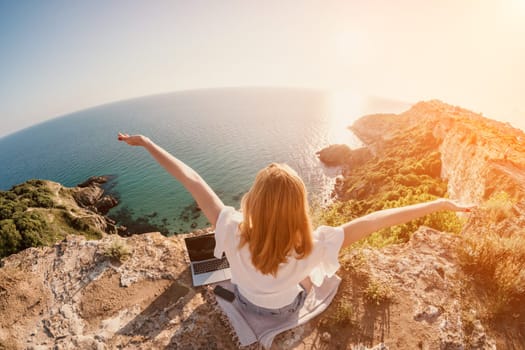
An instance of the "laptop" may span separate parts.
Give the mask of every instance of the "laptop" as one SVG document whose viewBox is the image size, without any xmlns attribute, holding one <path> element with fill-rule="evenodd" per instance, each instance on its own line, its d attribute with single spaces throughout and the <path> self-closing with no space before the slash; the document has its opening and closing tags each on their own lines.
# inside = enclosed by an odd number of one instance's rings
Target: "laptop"
<svg viewBox="0 0 525 350">
<path fill-rule="evenodd" d="M 223 254 L 222 258 L 219 259 L 214 256 L 215 241 L 215 237 L 214 233 L 185 238 L 185 244 L 189 256 L 192 276 L 194 286 L 199 286 L 231 279 L 231 270 L 226 256 Z"/>
</svg>

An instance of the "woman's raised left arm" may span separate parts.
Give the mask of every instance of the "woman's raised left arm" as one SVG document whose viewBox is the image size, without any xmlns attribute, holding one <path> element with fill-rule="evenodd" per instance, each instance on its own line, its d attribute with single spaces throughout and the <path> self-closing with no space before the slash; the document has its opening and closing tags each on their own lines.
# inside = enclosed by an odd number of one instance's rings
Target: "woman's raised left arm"
<svg viewBox="0 0 525 350">
<path fill-rule="evenodd" d="M 142 135 L 131 135 L 119 133 L 117 139 L 133 146 L 142 146 L 150 153 L 152 157 L 184 186 L 188 190 L 204 213 L 210 223 L 215 226 L 218 216 L 224 205 L 222 201 L 206 182 L 202 178 L 198 173 L 186 164 L 172 155 L 149 139 L 149 138 Z"/>
</svg>

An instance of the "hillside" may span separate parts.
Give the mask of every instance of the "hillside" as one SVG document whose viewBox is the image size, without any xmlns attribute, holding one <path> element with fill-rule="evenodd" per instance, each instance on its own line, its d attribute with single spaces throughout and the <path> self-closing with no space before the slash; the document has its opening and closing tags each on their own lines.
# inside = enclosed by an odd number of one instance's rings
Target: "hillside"
<svg viewBox="0 0 525 350">
<path fill-rule="evenodd" d="M 464 218 L 445 213 L 374 235 L 369 241 L 347 250 L 340 256 L 342 284 L 334 301 L 325 313 L 305 325 L 284 333 L 275 340 L 274 349 L 525 349 L 525 199 L 522 181 L 525 177 L 525 135 L 520 131 L 460 108 L 435 101 L 418 103 L 401 115 L 375 115 L 362 117 L 351 128 L 367 146 L 359 151 L 336 147 L 331 158 L 345 169 L 334 190 L 334 204 L 316 215 L 316 221 L 335 224 L 376 209 L 445 196 L 479 204 L 479 208 Z M 91 240 L 72 234 L 52 246 L 27 249 L 0 260 L 0 349 L 158 349 L 236 349 L 236 344 L 220 314 L 209 301 L 210 288 L 192 286 L 183 241 L 184 236 L 166 237 L 156 232 L 128 237 L 103 234 L 101 239 Z M 46 183 L 49 188 L 60 185 Z"/>
<path fill-rule="evenodd" d="M 90 178 L 76 187 L 70 188 L 65 187 L 58 183 L 44 180 L 31 180 L 15 186 L 10 191 L 0 191 L 0 258 L 10 255 L 26 248 L 53 244 L 71 234 L 80 234 L 92 239 L 101 238 L 107 233 L 123 232 L 123 228 L 117 226 L 115 222 L 104 215 L 113 207 L 117 205 L 118 201 L 110 195 L 106 195 L 101 185 L 106 182 L 108 178 L 99 176 Z"/>
<path fill-rule="evenodd" d="M 337 182 L 334 191 L 335 203 L 320 214 L 320 223 L 338 224 L 371 211 L 413 203 L 441 196 L 446 196 L 468 203 L 478 203 L 478 208 L 468 216 L 458 217 L 449 213 L 434 214 L 405 225 L 375 233 L 364 243 L 375 247 L 383 247 L 393 243 L 410 246 L 417 235 L 412 234 L 423 224 L 439 230 L 461 234 L 452 236 L 456 241 L 445 249 L 452 264 L 456 269 L 453 286 L 447 293 L 459 293 L 454 302 L 461 311 L 459 318 L 463 333 L 459 337 L 466 348 L 482 348 L 470 342 L 477 328 L 472 325 L 483 325 L 493 337 L 499 349 L 525 349 L 525 346 L 525 261 L 525 133 L 506 124 L 488 119 L 467 110 L 437 101 L 416 103 L 410 110 L 398 115 L 371 115 L 360 118 L 350 129 L 367 145 L 364 149 L 348 151 L 324 153 L 344 169 L 343 175 Z M 387 280 L 398 280 L 400 276 L 387 274 Z M 433 342 L 444 348 L 457 348 L 444 346 L 442 342 Z M 327 150 L 337 150 L 342 148 L 331 146 Z M 387 252 L 393 248 L 387 247 L 380 252 Z M 390 253 L 381 259 L 390 260 Z M 353 256 L 350 252 L 341 257 Z M 367 250 L 356 247 L 359 252 Z"/>
</svg>

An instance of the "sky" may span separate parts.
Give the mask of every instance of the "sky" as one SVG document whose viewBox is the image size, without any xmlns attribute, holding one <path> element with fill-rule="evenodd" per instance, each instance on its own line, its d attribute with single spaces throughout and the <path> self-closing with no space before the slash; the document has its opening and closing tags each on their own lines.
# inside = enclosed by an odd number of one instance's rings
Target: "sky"
<svg viewBox="0 0 525 350">
<path fill-rule="evenodd" d="M 105 0 L 75 1 L 41 0 L 0 0 L 0 137 L 42 121 L 104 103 L 147 95 L 191 89 L 238 86 L 276 86 L 348 91 L 408 102 L 435 99 L 467 108 L 493 118 L 507 121 L 525 130 L 525 0 L 317 0 L 264 0 L 173 0 L 169 1 Z"/>
</svg>

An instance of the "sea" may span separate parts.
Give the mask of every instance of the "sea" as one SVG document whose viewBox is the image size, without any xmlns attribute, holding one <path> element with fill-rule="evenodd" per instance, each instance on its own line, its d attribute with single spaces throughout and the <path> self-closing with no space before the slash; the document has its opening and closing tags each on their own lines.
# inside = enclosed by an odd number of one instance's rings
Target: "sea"
<svg viewBox="0 0 525 350">
<path fill-rule="evenodd" d="M 359 117 L 365 114 L 402 111 L 408 109 L 408 104 L 375 97 L 363 97 L 348 91 L 336 93 L 322 90 L 285 88 L 222 88 L 184 91 L 144 97 L 111 103 L 62 116 L 17 132 L 0 139 L 0 190 L 7 190 L 15 185 L 34 178 L 52 180 L 72 188 L 93 175 L 108 175 L 110 180 L 104 188 L 119 199 L 119 205 L 111 210 L 108 215 L 135 233 L 157 230 L 169 235 L 192 231 L 209 225 L 188 192 L 140 147 L 133 147 L 117 141 L 117 132 L 145 135 L 196 170 L 218 194 L 225 204 L 238 207 L 243 194 L 249 189 L 258 171 L 273 161 L 286 163 L 296 170 L 306 183 L 309 193 L 309 199 L 313 204 L 322 205 L 328 201 L 339 169 L 324 167 L 315 153 L 330 144 L 343 143 L 355 148 L 362 146 L 360 140 L 347 128 Z"/>
</svg>

